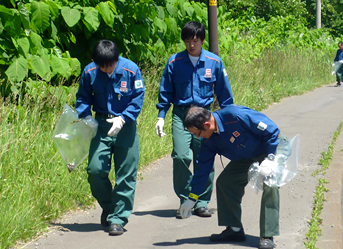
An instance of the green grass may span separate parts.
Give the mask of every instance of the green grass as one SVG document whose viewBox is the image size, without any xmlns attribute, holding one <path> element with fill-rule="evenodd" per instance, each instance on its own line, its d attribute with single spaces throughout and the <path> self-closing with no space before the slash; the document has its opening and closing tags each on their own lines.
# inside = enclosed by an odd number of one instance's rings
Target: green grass
<svg viewBox="0 0 343 249">
<path fill-rule="evenodd" d="M 70 174 L 67 170 L 52 140 L 54 128 L 61 114 L 64 103 L 74 106 L 77 87 L 77 82 L 69 88 L 63 87 L 54 87 L 38 82 L 28 82 L 26 86 L 30 93 L 30 97 L 23 98 L 17 95 L 12 101 L 0 99 L 0 238 L 0 248 L 8 248 L 14 245 L 19 241 L 25 241 L 30 239 L 46 229 L 50 221 L 69 210 L 77 208 L 85 208 L 95 203 L 91 195 L 85 170 L 87 159 Z M 251 63 L 247 63 L 231 55 L 222 55 L 231 84 L 236 104 L 245 105 L 258 110 L 265 109 L 271 104 L 291 95 L 298 95 L 334 81 L 334 77 L 330 75 L 332 55 L 323 55 L 318 51 L 293 50 L 269 51 L 264 52 L 260 58 Z M 167 136 L 160 139 L 155 133 L 155 126 L 158 114 L 156 107 L 159 83 L 163 67 L 141 69 L 146 87 L 144 106 L 138 120 L 138 127 L 140 139 L 140 169 L 144 169 L 149 163 L 170 153 L 172 149 L 171 124 L 171 111 L 167 113 L 165 129 Z M 110 178 L 114 179 L 113 170 Z"/>
<path fill-rule="evenodd" d="M 309 249 L 316 249 L 316 246 L 315 246 L 319 236 L 321 235 L 321 230 L 320 226 L 322 222 L 320 215 L 323 208 L 323 203 L 325 200 L 325 195 L 324 197 L 325 192 L 330 191 L 324 185 L 329 182 L 325 178 L 321 177 L 318 181 L 314 198 L 313 208 L 312 210 L 311 219 L 309 223 L 309 230 L 306 236 L 305 246 Z M 329 146 L 327 151 L 321 153 L 322 156 L 318 163 L 323 166 L 321 169 L 317 170 L 313 173 L 313 176 L 320 174 L 324 176 L 326 173 L 326 171 L 329 167 L 332 160 L 332 156 L 334 145 L 342 129 L 343 123 L 341 123 L 337 129 L 334 134 L 331 144 Z"/>
</svg>

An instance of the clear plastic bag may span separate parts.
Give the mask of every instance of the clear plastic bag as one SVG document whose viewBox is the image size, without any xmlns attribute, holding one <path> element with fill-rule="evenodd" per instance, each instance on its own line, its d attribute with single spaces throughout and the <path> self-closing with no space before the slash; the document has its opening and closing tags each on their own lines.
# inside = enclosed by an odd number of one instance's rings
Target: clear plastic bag
<svg viewBox="0 0 343 249">
<path fill-rule="evenodd" d="M 290 139 L 291 153 L 289 157 L 282 154 L 276 154 L 275 159 L 266 167 L 261 167 L 258 162 L 253 163 L 250 167 L 248 173 L 248 185 L 254 189 L 257 194 L 259 190 L 263 190 L 263 183 L 271 187 L 281 187 L 287 183 L 296 176 L 298 169 L 298 152 L 300 144 L 300 136 L 299 134 Z"/>
<path fill-rule="evenodd" d="M 92 139 L 96 134 L 97 130 L 97 122 L 90 116 L 85 119 L 79 119 L 76 111 L 73 110 L 69 105 L 65 104 L 60 118 L 56 126 L 52 137 L 55 144 L 63 160 L 66 164 L 69 172 L 72 172 L 76 167 L 82 163 L 84 159 L 88 156 L 89 151 L 90 143 Z"/>
<path fill-rule="evenodd" d="M 337 61 L 333 63 L 332 66 L 332 71 L 331 69 L 332 73 L 331 74 L 333 75 L 337 73 L 337 72 L 340 68 L 342 65 L 343 64 L 338 61 Z"/>
</svg>

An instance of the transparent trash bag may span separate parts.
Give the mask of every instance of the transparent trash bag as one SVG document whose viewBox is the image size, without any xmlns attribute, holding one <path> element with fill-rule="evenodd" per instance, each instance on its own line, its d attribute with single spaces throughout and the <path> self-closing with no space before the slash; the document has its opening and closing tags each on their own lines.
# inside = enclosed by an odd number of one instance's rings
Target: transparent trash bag
<svg viewBox="0 0 343 249">
<path fill-rule="evenodd" d="M 333 75 L 337 73 L 337 72 L 340 68 L 342 65 L 343 64 L 338 61 L 337 61 L 333 63 L 332 66 L 332 71 L 331 69 L 332 73 L 331 74 Z"/>
<path fill-rule="evenodd" d="M 300 143 L 300 136 L 299 134 L 290 139 L 291 155 L 288 157 L 282 154 L 276 154 L 274 160 L 269 163 L 267 167 L 261 167 L 258 162 L 253 163 L 250 167 L 248 173 L 248 185 L 254 189 L 257 194 L 259 190 L 263 190 L 263 183 L 271 187 L 281 187 L 287 183 L 296 176 L 298 169 L 298 154 Z"/>
<path fill-rule="evenodd" d="M 57 124 L 52 137 L 55 144 L 63 160 L 66 164 L 69 172 L 72 172 L 76 167 L 82 163 L 84 159 L 88 156 L 89 151 L 90 143 L 92 139 L 96 134 L 97 130 L 97 123 L 95 119 L 89 118 L 83 119 L 79 119 L 76 111 L 73 110 L 69 105 L 65 104 L 60 118 Z"/>
</svg>

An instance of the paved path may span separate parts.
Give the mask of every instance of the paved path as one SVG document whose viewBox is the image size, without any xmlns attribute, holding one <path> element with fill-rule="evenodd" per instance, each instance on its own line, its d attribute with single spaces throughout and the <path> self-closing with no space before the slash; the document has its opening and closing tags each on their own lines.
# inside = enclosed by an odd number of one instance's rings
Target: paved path
<svg viewBox="0 0 343 249">
<path fill-rule="evenodd" d="M 64 218 L 57 222 L 47 235 L 22 247 L 28 249 L 99 248 L 151 249 L 156 248 L 227 248 L 234 249 L 257 248 L 259 240 L 259 233 L 258 222 L 261 193 L 256 194 L 248 185 L 242 202 L 243 212 L 242 219 L 247 237 L 246 242 L 234 244 L 212 244 L 209 240 L 209 236 L 213 233 L 219 233 L 225 228 L 217 226 L 216 205 L 216 198 L 215 193 L 208 207 L 216 214 L 209 218 L 201 218 L 194 216 L 184 220 L 175 219 L 175 212 L 179 204 L 172 187 L 172 162 L 169 156 L 152 163 L 142 174 L 143 180 L 138 181 L 134 210 L 125 229 L 127 230 L 122 236 L 112 237 L 98 224 L 101 212 L 100 208 L 68 214 Z M 335 132 L 343 118 L 343 87 L 334 88 L 330 85 L 322 87 L 304 95 L 287 98 L 264 111 L 281 129 L 283 133 L 289 137 L 300 134 L 299 171 L 296 177 L 289 183 L 280 189 L 281 200 L 280 213 L 280 221 L 281 235 L 274 238 L 278 248 L 291 249 L 304 248 L 305 235 L 308 231 L 308 221 L 310 221 L 315 189 L 320 176 L 315 177 L 311 175 L 315 170 L 321 168 L 318 164 L 322 152 L 327 150 Z M 323 215 L 323 236 L 319 238 L 318 245 L 320 249 L 330 248 L 331 249 L 342 248 L 341 192 L 343 137 L 343 133 L 337 141 L 334 154 L 334 160 L 325 177 L 331 182 L 328 186 L 331 191 L 326 194 L 328 201 L 324 204 Z M 216 160 L 215 164 L 217 176 L 222 170 L 220 160 Z M 225 165 L 229 160 L 223 160 Z"/>
</svg>

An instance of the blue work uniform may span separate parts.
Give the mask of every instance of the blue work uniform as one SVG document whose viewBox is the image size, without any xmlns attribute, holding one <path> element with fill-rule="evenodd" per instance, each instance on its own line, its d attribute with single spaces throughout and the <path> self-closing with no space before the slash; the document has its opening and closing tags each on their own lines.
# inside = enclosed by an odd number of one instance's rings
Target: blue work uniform
<svg viewBox="0 0 343 249">
<path fill-rule="evenodd" d="M 142 108 L 143 104 L 145 88 L 139 67 L 131 61 L 120 56 L 113 73 L 110 75 L 104 72 L 93 62 L 87 65 L 82 74 L 78 91 L 76 95 L 76 110 L 81 118 L 91 115 L 91 109 L 96 112 L 95 117 L 99 124 L 97 134 L 93 139 L 90 146 L 88 167 L 87 168 L 88 178 L 93 196 L 96 198 L 103 210 L 110 214 L 106 220 L 111 224 L 118 224 L 122 226 L 126 225 L 129 217 L 132 212 L 134 199 L 139 158 L 139 140 L 136 123 L 136 120 Z M 113 123 L 109 123 L 105 120 L 116 116 L 120 116 L 124 119 L 125 123 L 119 133 L 112 137 L 107 135 Z M 111 162 L 113 156 L 115 175 L 115 187 L 113 188 L 108 176 L 111 169 Z"/>
<path fill-rule="evenodd" d="M 343 50 L 339 49 L 338 49 L 336 53 L 336 55 L 334 61 L 335 62 L 339 62 L 337 61 L 343 60 Z M 343 72 L 343 69 L 342 64 L 337 71 L 336 74 L 336 79 L 338 83 L 341 83 L 341 76 Z"/>
<path fill-rule="evenodd" d="M 264 114 L 242 106 L 231 105 L 213 113 L 214 118 L 218 128 L 218 132 L 214 132 L 209 139 L 203 139 L 201 150 L 197 158 L 198 168 L 193 177 L 191 184 L 192 190 L 190 196 L 196 196 L 201 193 L 209 174 L 212 170 L 216 154 L 224 156 L 231 160 L 220 175 L 216 181 L 217 191 L 218 222 L 220 226 L 243 227 L 241 221 L 241 200 L 244 194 L 244 188 L 248 182 L 248 172 L 250 165 L 254 162 L 262 162 L 269 153 L 276 154 L 280 149 L 286 156 L 290 156 L 290 149 L 288 139 L 281 134 L 276 124 L 272 121 Z M 260 232 L 262 237 L 271 237 L 279 234 L 279 195 L 278 188 L 271 188 L 265 185 L 262 197 L 260 219 Z"/>
<path fill-rule="evenodd" d="M 204 49 L 203 48 L 195 67 L 189 57 L 187 50 L 181 52 L 173 55 L 169 59 L 162 76 L 160 84 L 159 97 L 159 102 L 156 106 L 159 111 L 158 117 L 165 118 L 167 112 L 173 103 L 172 127 L 173 147 L 172 155 L 173 163 L 173 179 L 174 191 L 179 198 L 181 204 L 187 199 L 190 192 L 190 182 L 192 178 L 192 172 L 189 167 L 193 158 L 193 170 L 197 169 L 196 158 L 199 152 L 202 141 L 183 127 L 183 118 L 188 108 L 192 105 L 203 107 L 210 110 L 210 106 L 214 99 L 214 91 L 217 97 L 220 107 L 224 107 L 233 103 L 233 97 L 227 73 L 223 63 L 220 57 Z M 207 207 L 207 204 L 210 200 L 213 187 L 213 179 L 214 173 L 213 170 L 208 179 L 206 187 L 196 203 L 195 208 Z"/>
</svg>

